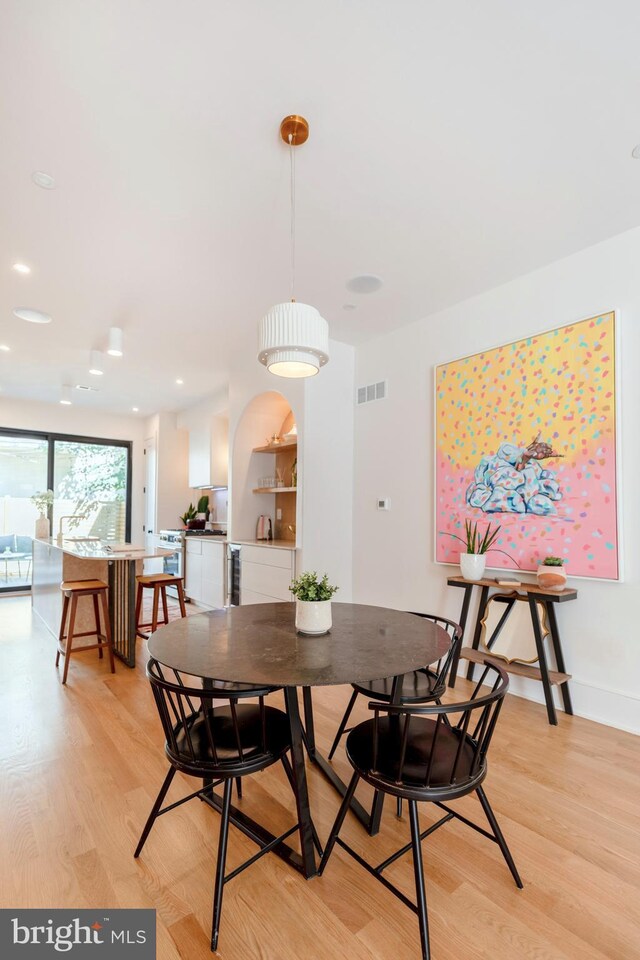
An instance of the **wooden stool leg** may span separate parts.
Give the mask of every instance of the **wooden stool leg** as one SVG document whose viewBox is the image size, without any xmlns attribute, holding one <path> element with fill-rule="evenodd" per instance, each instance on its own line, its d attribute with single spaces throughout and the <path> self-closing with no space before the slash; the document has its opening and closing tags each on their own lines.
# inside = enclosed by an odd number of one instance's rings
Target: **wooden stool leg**
<svg viewBox="0 0 640 960">
<path fill-rule="evenodd" d="M 73 636 L 75 627 L 75 623 L 78 597 L 74 594 L 71 599 L 71 607 L 70 612 L 69 627 L 66 641 L 64 659 L 64 669 L 63 673 L 62 684 L 66 684 L 70 659 L 71 655 Z"/>
<path fill-rule="evenodd" d="M 69 598 L 65 593 L 63 600 L 63 605 L 57 652 L 55 666 L 58 667 L 60 658 L 62 645 L 64 640 L 64 634 L 68 610 L 69 604 Z"/>
<path fill-rule="evenodd" d="M 168 607 L 167 603 L 166 588 L 166 584 L 162 583 L 160 587 L 162 602 L 164 623 L 165 625 L 169 623 Z"/>
<path fill-rule="evenodd" d="M 112 634 L 106 593 L 103 589 L 100 594 L 102 603 L 104 620 L 104 633 L 106 637 L 108 646 L 108 650 L 110 661 L 111 673 L 115 673 L 115 666 Z"/>
<path fill-rule="evenodd" d="M 137 587 L 137 591 L 135 611 L 135 622 L 137 635 L 144 636 L 138 628 L 140 624 L 142 603 L 143 599 L 143 587 L 141 583 L 138 583 Z"/>
<path fill-rule="evenodd" d="M 95 623 L 96 627 L 96 637 L 98 642 L 101 642 L 100 613 L 99 614 L 98 598 L 96 594 L 92 595 L 93 602 Z M 103 653 L 102 646 L 98 646 L 98 655 L 99 659 L 103 659 Z"/>
<path fill-rule="evenodd" d="M 152 632 L 155 632 L 157 629 L 158 617 L 159 593 L 160 593 L 158 584 L 155 584 L 153 588 L 153 600 L 152 623 Z"/>
<path fill-rule="evenodd" d="M 183 583 L 180 579 L 176 584 L 177 590 L 177 594 L 182 618 L 186 617 L 187 613 L 185 603 L 183 587 Z"/>
</svg>

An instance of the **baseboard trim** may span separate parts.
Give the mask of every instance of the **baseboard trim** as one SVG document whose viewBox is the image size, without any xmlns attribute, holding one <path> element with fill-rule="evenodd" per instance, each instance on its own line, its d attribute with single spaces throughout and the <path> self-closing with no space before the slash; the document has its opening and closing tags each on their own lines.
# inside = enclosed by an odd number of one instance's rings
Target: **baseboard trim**
<svg viewBox="0 0 640 960">
<path fill-rule="evenodd" d="M 638 705 L 640 697 L 573 678 L 570 682 L 570 688 L 574 715 L 617 729 L 640 735 L 640 710 Z M 544 695 L 541 683 L 521 677 L 510 676 L 509 693 L 519 697 L 539 703 L 544 703 Z M 554 700 L 559 713 L 562 713 L 562 701 L 558 688 L 554 686 Z M 458 673 L 462 677 L 466 672 L 467 664 L 462 661 Z"/>
</svg>

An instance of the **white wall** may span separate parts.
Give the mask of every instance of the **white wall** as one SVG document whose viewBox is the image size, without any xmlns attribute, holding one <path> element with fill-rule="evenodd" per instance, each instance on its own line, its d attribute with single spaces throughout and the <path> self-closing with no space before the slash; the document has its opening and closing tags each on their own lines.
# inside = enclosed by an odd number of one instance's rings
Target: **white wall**
<svg viewBox="0 0 640 960">
<path fill-rule="evenodd" d="M 451 569 L 433 563 L 433 365 L 616 308 L 620 327 L 620 398 L 624 583 L 568 581 L 580 591 L 577 601 L 563 605 L 559 617 L 567 668 L 574 678 L 571 685 L 575 712 L 603 722 L 640 732 L 640 645 L 637 641 L 637 605 L 640 594 L 640 499 L 636 494 L 640 460 L 637 424 L 640 417 L 640 229 L 636 229 L 359 347 L 356 380 L 358 385 L 389 380 L 389 398 L 356 408 L 356 448 L 354 482 L 354 600 L 458 616 L 461 596 L 444 582 Z M 512 690 L 542 700 L 541 684 L 512 680 Z M 375 510 L 376 497 L 390 496 L 392 509 L 387 513 Z"/>
<path fill-rule="evenodd" d="M 118 416 L 81 407 L 2 398 L 0 402 L 0 427 L 30 430 L 47 431 L 106 439 L 132 441 L 132 542 L 143 543 L 144 505 L 144 471 L 143 448 L 145 433 L 144 421 L 131 417 Z"/>
<path fill-rule="evenodd" d="M 237 442 L 244 443 L 240 434 L 242 419 L 254 397 L 277 390 L 284 397 L 296 416 L 298 431 L 298 483 L 297 506 L 298 528 L 298 570 L 311 569 L 328 573 L 331 580 L 340 586 L 339 600 L 351 600 L 352 584 L 352 481 L 354 358 L 353 347 L 330 340 L 330 362 L 316 377 L 304 380 L 289 380 L 271 375 L 257 361 L 252 347 L 237 352 L 232 366 L 229 394 L 229 428 L 231 459 L 230 492 L 230 527 L 233 537 L 254 537 L 256 516 L 265 511 L 264 501 L 258 504 L 244 495 L 247 485 L 243 471 L 247 468 L 241 451 L 234 448 Z M 279 430 L 281 422 L 273 427 Z"/>
<path fill-rule="evenodd" d="M 194 498 L 194 492 L 188 487 L 188 431 L 178 426 L 177 415 L 173 413 L 160 413 L 147 420 L 145 426 L 145 439 L 155 436 L 156 444 L 156 517 L 153 529 L 155 534 L 164 529 L 176 529 L 181 527 L 180 518 Z"/>
</svg>

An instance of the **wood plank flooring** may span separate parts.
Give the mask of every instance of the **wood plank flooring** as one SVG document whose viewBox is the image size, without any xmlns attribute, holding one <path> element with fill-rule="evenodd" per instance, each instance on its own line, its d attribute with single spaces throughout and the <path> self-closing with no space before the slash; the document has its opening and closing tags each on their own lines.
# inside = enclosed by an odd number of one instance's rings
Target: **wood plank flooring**
<svg viewBox="0 0 640 960">
<path fill-rule="evenodd" d="M 93 651 L 72 658 L 67 688 L 62 687 L 54 664 L 56 643 L 31 613 L 29 598 L 1 598 L 0 603 L 0 656 L 2 684 L 0 703 L 0 907 L 154 907 L 157 911 L 159 960 L 207 960 L 219 818 L 197 799 L 159 819 L 138 862 L 131 854 L 166 770 L 161 729 L 144 673 L 145 651 L 141 642 L 135 671 L 118 664 L 115 676 Z M 548 726 L 544 706 L 508 696 L 493 743 L 486 788 L 522 875 L 525 890 L 517 890 L 496 846 L 456 821 L 443 827 L 423 844 L 433 960 L 633 960 L 640 957 L 640 738 L 561 713 L 559 728 Z M 337 848 L 323 877 L 308 882 L 270 854 L 229 883 L 225 890 L 219 956 L 230 960 L 419 960 L 417 918 Z M 294 822 L 294 802 L 280 765 L 246 780 L 241 807 L 277 832 Z M 363 856 L 376 863 L 408 840 L 408 821 L 387 804 L 379 837 L 369 838 L 354 818 L 348 816 L 343 835 Z M 313 691 L 318 743 L 327 750 L 350 692 L 344 686 Z M 313 768 L 308 768 L 311 807 L 321 839 L 325 840 L 339 804 L 336 794 Z M 250 841 L 231 828 L 228 862 L 230 870 L 256 850 Z M 409 854 L 389 869 L 389 878 L 413 898 L 412 862 Z M 185 795 L 194 788 L 189 779 L 177 776 L 169 799 Z M 458 807 L 482 823 L 482 814 L 474 798 L 465 798 Z M 436 818 L 435 810 L 424 804 L 420 820 L 425 827 Z M 334 761 L 345 779 L 350 773 L 341 748 Z M 354 719 L 367 716 L 364 697 Z"/>
</svg>

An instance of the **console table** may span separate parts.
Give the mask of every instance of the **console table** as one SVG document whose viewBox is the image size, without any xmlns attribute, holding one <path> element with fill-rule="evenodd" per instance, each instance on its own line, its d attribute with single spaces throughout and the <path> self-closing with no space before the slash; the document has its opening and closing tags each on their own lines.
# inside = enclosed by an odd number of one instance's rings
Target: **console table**
<svg viewBox="0 0 640 960">
<path fill-rule="evenodd" d="M 540 587 L 535 583 L 521 583 L 511 589 L 527 596 L 538 657 L 539 667 L 515 662 L 507 663 L 502 659 L 478 650 L 482 628 L 481 622 L 491 591 L 504 592 L 506 587 L 489 578 L 471 581 L 458 576 L 448 578 L 447 585 L 464 589 L 464 594 L 459 622 L 464 635 L 472 594 L 476 587 L 480 588 L 480 599 L 473 634 L 471 647 L 465 647 L 464 652 L 470 661 L 467 671 L 467 679 L 473 679 L 474 665 L 488 659 L 500 664 L 508 673 L 542 681 L 549 723 L 554 725 L 558 723 L 552 689 L 554 685 L 559 687 L 566 714 L 573 714 L 569 686 L 571 675 L 566 672 L 555 608 L 556 604 L 577 599 L 577 589 L 550 590 Z M 557 670 L 549 669 L 537 604 L 543 603 L 548 619 L 549 629 Z M 457 659 L 452 665 L 449 683 L 451 687 L 455 686 L 458 664 Z"/>
</svg>

